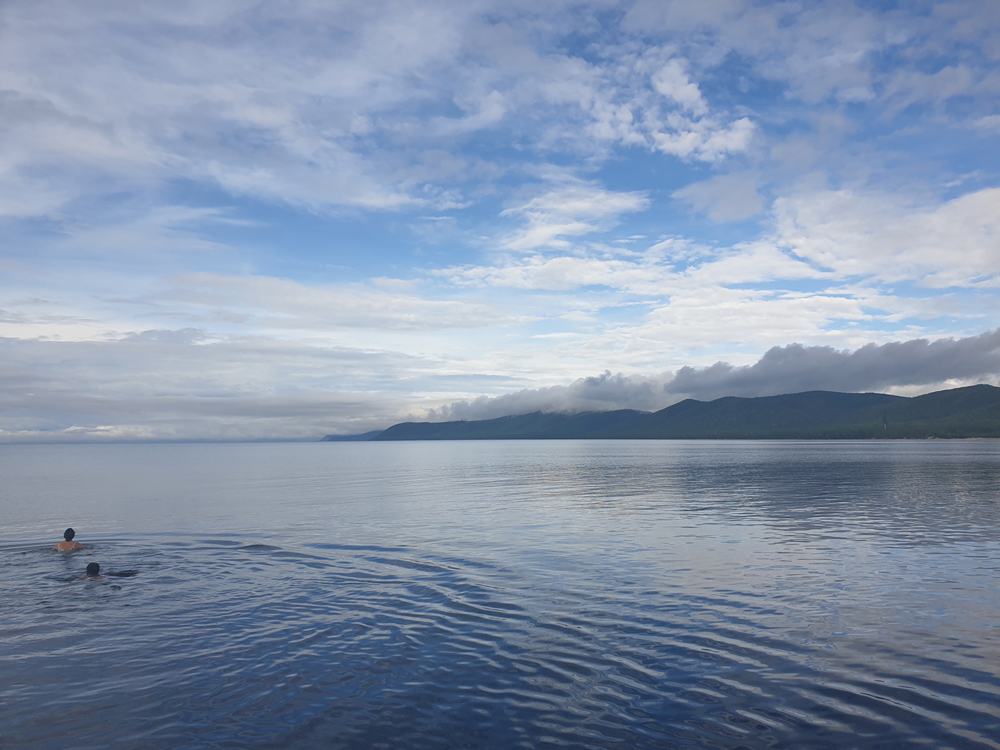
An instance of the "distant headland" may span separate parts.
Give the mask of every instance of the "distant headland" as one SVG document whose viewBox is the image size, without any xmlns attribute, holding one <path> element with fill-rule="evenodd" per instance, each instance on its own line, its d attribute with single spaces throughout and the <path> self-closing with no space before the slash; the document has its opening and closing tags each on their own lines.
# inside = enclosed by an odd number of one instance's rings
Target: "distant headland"
<svg viewBox="0 0 1000 750">
<path fill-rule="evenodd" d="M 629 410 L 576 413 L 535 413 L 478 421 L 399 423 L 387 429 L 353 436 L 326 435 L 323 441 L 483 440 L 512 439 L 857 439 L 1000 438 L 1000 388 L 983 384 L 935 392 L 910 398 L 885 394 L 818 391 L 755 398 L 727 397 L 706 402 L 688 399 L 656 412 Z"/>
</svg>

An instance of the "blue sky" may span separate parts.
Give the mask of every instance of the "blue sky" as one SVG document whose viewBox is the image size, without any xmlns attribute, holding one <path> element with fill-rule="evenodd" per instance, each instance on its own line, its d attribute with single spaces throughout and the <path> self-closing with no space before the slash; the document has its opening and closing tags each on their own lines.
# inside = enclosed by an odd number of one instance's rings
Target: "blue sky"
<svg viewBox="0 0 1000 750">
<path fill-rule="evenodd" d="M 16 0 L 0 8 L 0 440 L 304 438 L 381 428 L 404 419 L 480 418 L 540 409 L 661 408 L 682 398 L 767 394 L 818 388 L 918 393 L 977 382 L 1000 383 L 1000 6 L 995 2 L 610 2 L 112 2 Z"/>
</svg>

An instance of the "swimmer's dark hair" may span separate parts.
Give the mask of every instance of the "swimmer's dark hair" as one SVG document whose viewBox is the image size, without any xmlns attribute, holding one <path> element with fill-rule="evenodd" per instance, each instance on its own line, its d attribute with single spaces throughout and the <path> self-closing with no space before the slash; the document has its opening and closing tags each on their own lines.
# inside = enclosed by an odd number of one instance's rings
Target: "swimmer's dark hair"
<svg viewBox="0 0 1000 750">
<path fill-rule="evenodd" d="M 75 536 L 75 532 L 73 528 L 67 528 L 64 533 L 64 539 L 67 541 L 72 541 Z"/>
<path fill-rule="evenodd" d="M 86 571 L 86 575 L 91 576 L 96 576 L 100 574 L 100 565 L 96 562 L 92 562 L 87 565 Z"/>
</svg>

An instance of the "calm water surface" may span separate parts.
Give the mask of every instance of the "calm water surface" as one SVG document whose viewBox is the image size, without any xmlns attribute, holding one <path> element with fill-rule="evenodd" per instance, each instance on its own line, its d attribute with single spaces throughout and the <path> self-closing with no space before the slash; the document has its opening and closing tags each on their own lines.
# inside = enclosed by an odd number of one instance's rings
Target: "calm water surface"
<svg viewBox="0 0 1000 750">
<path fill-rule="evenodd" d="M 1000 748 L 1000 442 L 802 442 L 547 441 L 228 445 L 3 446 L 0 454 L 0 748 L 849 748 Z M 66 556 L 49 550 L 69 524 L 89 549 Z M 93 582 L 75 581 L 90 560 L 111 572 L 136 574 Z"/>
</svg>

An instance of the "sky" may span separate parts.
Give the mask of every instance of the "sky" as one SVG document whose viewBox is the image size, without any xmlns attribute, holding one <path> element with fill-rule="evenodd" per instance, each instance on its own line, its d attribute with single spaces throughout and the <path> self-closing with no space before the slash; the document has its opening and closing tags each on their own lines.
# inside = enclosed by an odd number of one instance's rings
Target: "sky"
<svg viewBox="0 0 1000 750">
<path fill-rule="evenodd" d="M 992 0 L 882 2 L 710 0 L 479 1 L 261 1 L 9 0 L 0 6 L 0 441 L 308 439 L 380 429 L 403 420 L 479 419 L 524 412 L 662 408 L 685 398 L 764 395 L 818 389 L 916 394 L 981 382 L 1000 384 L 1000 5 Z"/>
</svg>

